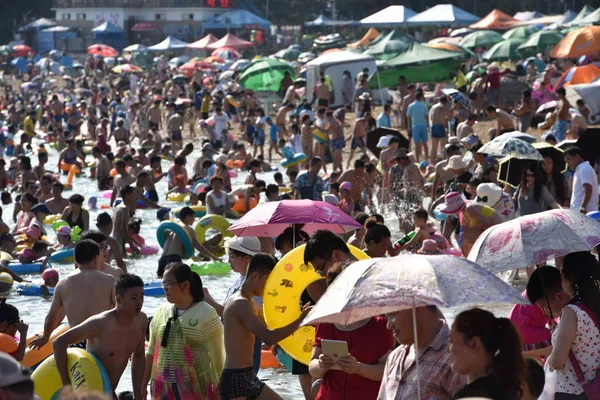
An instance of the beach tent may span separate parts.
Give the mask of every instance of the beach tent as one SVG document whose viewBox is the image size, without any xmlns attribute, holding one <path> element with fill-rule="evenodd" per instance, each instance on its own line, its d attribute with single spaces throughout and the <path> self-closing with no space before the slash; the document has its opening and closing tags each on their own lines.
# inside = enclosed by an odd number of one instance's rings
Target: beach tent
<svg viewBox="0 0 600 400">
<path fill-rule="evenodd" d="M 20 73 L 24 73 L 28 70 L 27 69 L 29 63 L 27 59 L 23 57 L 18 57 L 11 60 L 10 65 L 14 68 Z"/>
<path fill-rule="evenodd" d="M 347 45 L 348 48 L 355 48 L 364 47 L 368 46 L 371 42 L 377 38 L 380 34 L 375 28 L 371 27 L 370 27 L 368 31 L 366 33 L 361 39 L 356 42 Z"/>
<path fill-rule="evenodd" d="M 528 21 L 530 20 L 540 18 L 545 16 L 541 13 L 537 11 L 523 11 L 521 12 L 517 12 L 514 16 L 513 18 L 520 21 Z"/>
<path fill-rule="evenodd" d="M 274 92 L 279 90 L 281 82 L 286 72 L 290 74 L 293 80 L 295 75 L 294 68 L 286 62 L 271 58 L 264 58 L 262 59 L 254 60 L 250 65 L 243 69 L 238 79 L 238 81 L 242 87 L 255 91 L 270 91 Z"/>
<path fill-rule="evenodd" d="M 596 10 L 592 7 L 586 4 L 579 12 L 570 22 L 562 24 L 568 26 L 577 26 L 581 24 L 583 19 Z"/>
<path fill-rule="evenodd" d="M 146 51 L 147 47 L 141 44 L 133 44 L 123 49 L 123 52 L 135 52 Z"/>
<path fill-rule="evenodd" d="M 161 42 L 149 47 L 145 50 L 150 51 L 157 51 L 178 50 L 187 48 L 188 43 L 179 39 L 175 38 L 171 36 L 169 36 Z"/>
<path fill-rule="evenodd" d="M 187 48 L 195 49 L 204 50 L 208 49 L 208 46 L 214 43 L 219 39 L 211 33 L 199 40 L 188 45 L 187 44 Z"/>
<path fill-rule="evenodd" d="M 537 25 L 541 26 L 545 26 L 559 22 L 564 19 L 564 15 L 560 14 L 562 15 L 558 15 L 544 16 L 542 17 L 520 22 L 514 25 L 519 26 L 533 26 Z"/>
<path fill-rule="evenodd" d="M 271 22 L 246 10 L 238 9 L 217 14 L 205 22 L 201 23 L 204 30 L 209 29 L 258 29 L 256 28 L 265 29 L 269 29 L 271 25 Z"/>
<path fill-rule="evenodd" d="M 376 43 L 368 47 L 364 52 L 364 54 L 370 55 L 380 60 L 383 60 L 391 58 L 400 53 L 407 50 L 413 42 L 418 42 L 415 38 L 404 33 L 399 29 L 394 29 L 384 37 Z"/>
<path fill-rule="evenodd" d="M 381 87 L 390 87 L 397 84 L 399 76 L 403 75 L 408 83 L 425 82 L 439 82 L 451 80 L 450 73 L 458 70 L 461 64 L 468 56 L 464 53 L 450 51 L 434 48 L 416 43 L 412 43 L 407 51 L 399 54 L 395 57 L 388 60 L 378 66 L 379 83 L 377 77 L 372 77 L 370 81 L 370 87 L 374 88 L 381 84 Z"/>
<path fill-rule="evenodd" d="M 361 24 L 368 26 L 383 27 L 398 27 L 404 25 L 409 18 L 415 16 L 416 12 L 408 8 L 401 5 L 392 5 L 361 20 Z"/>
<path fill-rule="evenodd" d="M 543 28 L 545 30 L 556 30 L 560 28 L 561 26 L 566 24 L 570 22 L 574 19 L 575 19 L 577 15 L 574 11 L 570 10 L 567 10 L 562 16 L 562 17 L 557 19 L 557 21 Z"/>
<path fill-rule="evenodd" d="M 114 34 L 123 33 L 124 31 L 122 28 L 110 22 L 107 21 L 102 24 L 92 29 L 92 31 L 95 35 L 100 34 Z"/>
<path fill-rule="evenodd" d="M 55 26 L 57 25 L 55 21 L 45 18 L 41 18 L 39 19 L 19 28 L 17 32 L 21 33 L 29 31 L 34 30 L 36 31 Z"/>
<path fill-rule="evenodd" d="M 468 25 L 477 22 L 480 18 L 477 16 L 467 12 L 451 4 L 439 4 L 424 11 L 408 19 L 406 24 L 415 26 L 434 25 Z"/>
<path fill-rule="evenodd" d="M 100 43 L 108 45 L 118 50 L 124 48 L 128 43 L 124 30 L 120 27 L 107 21 L 102 24 L 92 29 L 93 35 L 94 43 Z"/>
<path fill-rule="evenodd" d="M 366 67 L 371 71 L 377 71 L 375 60 L 372 56 L 364 54 L 340 50 L 323 55 L 307 63 L 306 80 L 307 80 L 306 93 L 312 93 L 313 88 L 318 84 L 320 77 L 326 75 L 330 77 L 334 92 L 334 98 L 331 107 L 344 106 L 344 101 L 342 91 L 343 85 L 342 83 L 343 71 L 348 70 L 353 78 Z"/>
<path fill-rule="evenodd" d="M 310 26 L 327 26 L 334 21 L 327 17 L 322 14 L 321 13 L 315 20 L 307 22 L 303 25 Z"/>
<path fill-rule="evenodd" d="M 595 25 L 599 23 L 600 23 L 600 8 L 599 8 L 594 11 L 582 19 L 581 18 L 580 24 L 583 25 Z"/>
<path fill-rule="evenodd" d="M 255 47 L 254 43 L 239 38 L 232 34 L 228 33 L 224 37 L 217 41 L 207 46 L 207 48 L 213 50 L 218 49 L 224 47 L 230 47 L 236 49 Z"/>
<path fill-rule="evenodd" d="M 507 14 L 499 10 L 495 9 L 485 17 L 479 21 L 471 25 L 470 24 L 470 28 L 477 29 L 487 29 L 498 30 L 509 29 L 513 27 L 519 21 Z"/>
</svg>

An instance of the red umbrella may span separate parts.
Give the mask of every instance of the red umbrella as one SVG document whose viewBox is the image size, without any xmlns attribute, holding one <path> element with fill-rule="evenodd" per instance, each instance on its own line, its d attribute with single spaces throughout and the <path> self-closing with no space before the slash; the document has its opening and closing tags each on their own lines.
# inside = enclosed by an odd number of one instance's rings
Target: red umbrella
<svg viewBox="0 0 600 400">
<path fill-rule="evenodd" d="M 215 68 L 211 64 L 201 60 L 197 59 L 193 59 L 183 64 L 179 69 L 180 73 L 186 76 L 191 77 L 195 70 L 212 70 Z"/>
<path fill-rule="evenodd" d="M 26 57 L 30 54 L 35 54 L 35 52 L 30 46 L 23 44 L 19 45 L 17 45 L 13 46 L 13 53 L 11 54 L 21 57 Z"/>
<path fill-rule="evenodd" d="M 99 55 L 103 57 L 114 57 L 118 55 L 119 53 L 117 50 L 107 45 L 101 44 L 96 44 L 88 47 L 88 54 L 97 55 Z"/>
</svg>

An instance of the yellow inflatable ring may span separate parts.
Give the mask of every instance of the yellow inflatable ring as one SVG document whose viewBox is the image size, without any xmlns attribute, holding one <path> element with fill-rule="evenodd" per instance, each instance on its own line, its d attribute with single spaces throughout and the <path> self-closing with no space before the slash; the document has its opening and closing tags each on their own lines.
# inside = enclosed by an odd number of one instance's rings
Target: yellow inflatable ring
<svg viewBox="0 0 600 400">
<path fill-rule="evenodd" d="M 49 339 L 47 343 L 39 349 L 35 349 L 29 348 L 29 344 L 38 336 L 34 335 L 27 338 L 27 347 L 21 364 L 29 368 L 33 367 L 47 358 L 53 354 L 53 349 L 52 344 L 53 340 L 68 330 L 69 326 L 65 324 L 58 326 L 51 334 Z"/>
<path fill-rule="evenodd" d="M 227 95 L 226 97 L 230 105 L 231 105 L 236 108 L 238 108 L 240 107 L 240 103 L 231 95 Z"/>
<path fill-rule="evenodd" d="M 318 128 L 314 128 L 312 132 L 313 139 L 314 139 L 320 144 L 326 144 L 329 142 L 329 138 L 327 133 Z"/>
<path fill-rule="evenodd" d="M 279 192 L 280 193 L 287 193 L 291 192 L 292 188 L 285 186 L 280 186 L 279 188 L 278 186 Z"/>
<path fill-rule="evenodd" d="M 301 311 L 299 307 L 301 295 L 310 284 L 323 278 L 315 272 L 311 265 L 306 265 L 303 261 L 305 245 L 301 245 L 288 253 L 279 261 L 269 276 L 264 289 L 263 300 L 263 312 L 267 326 L 271 329 L 283 327 L 295 321 L 300 315 Z M 278 343 L 293 359 L 308 365 L 311 357 L 315 335 L 315 327 L 306 326 L 300 328 L 290 336 Z M 360 260 L 369 258 L 363 251 L 349 244 L 348 246 L 353 256 Z"/>
<path fill-rule="evenodd" d="M 70 380 L 74 388 L 85 390 L 91 392 L 98 392 L 108 394 L 112 394 L 112 389 L 110 381 L 104 368 L 100 363 L 93 355 L 82 349 L 76 348 L 69 348 L 67 351 L 67 368 Z M 50 356 L 36 368 L 31 377 L 35 385 L 35 393 L 43 400 L 50 400 L 58 398 L 58 395 L 63 386 L 57 369 L 54 356 Z"/>
<path fill-rule="evenodd" d="M 44 218 L 43 223 L 47 225 L 50 225 L 54 222 L 61 219 L 61 214 L 52 214 L 54 215 L 49 215 Z"/>
<path fill-rule="evenodd" d="M 195 224 L 194 229 L 198 242 L 202 244 L 206 241 L 206 231 L 211 228 L 215 228 L 219 230 L 222 236 L 221 240 L 219 245 L 223 250 L 221 254 L 214 254 L 220 256 L 224 255 L 224 249 L 223 247 L 225 238 L 235 236 L 227 230 L 229 228 L 230 224 L 223 216 L 212 214 L 203 217 Z"/>
<path fill-rule="evenodd" d="M 186 193 L 169 193 L 167 196 L 167 200 L 173 202 L 183 202 L 185 198 L 188 194 Z"/>
</svg>

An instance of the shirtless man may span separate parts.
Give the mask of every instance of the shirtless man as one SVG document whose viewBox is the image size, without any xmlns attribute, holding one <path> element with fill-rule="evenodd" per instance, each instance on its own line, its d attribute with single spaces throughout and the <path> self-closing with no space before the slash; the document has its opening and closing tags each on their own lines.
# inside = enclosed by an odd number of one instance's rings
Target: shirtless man
<svg viewBox="0 0 600 400">
<path fill-rule="evenodd" d="M 516 130 L 515 122 L 509 113 L 499 108 L 494 105 L 488 105 L 486 108 L 486 113 L 490 119 L 497 119 L 497 127 L 488 130 L 490 140 L 492 140 L 496 137 L 504 133 L 512 132 Z"/>
<path fill-rule="evenodd" d="M 353 134 L 351 144 L 351 151 L 347 163 L 346 169 L 350 168 L 350 163 L 354 156 L 356 149 L 360 148 L 363 154 L 367 154 L 366 145 L 366 137 L 368 126 L 369 121 L 371 117 L 370 112 L 365 112 L 360 118 L 356 119 L 353 130 Z"/>
<path fill-rule="evenodd" d="M 105 260 L 108 264 L 113 257 L 116 262 L 118 267 L 125 273 L 127 272 L 126 264 L 123 258 L 123 254 L 120 247 L 118 242 L 111 235 L 113 227 L 112 217 L 105 211 L 97 216 L 96 221 L 96 226 L 100 232 L 101 232 L 105 235 L 107 242 L 109 246 L 109 251 Z"/>
<path fill-rule="evenodd" d="M 408 130 L 410 134 L 410 131 L 408 121 L 407 112 L 408 106 L 414 102 L 416 98 L 416 89 L 414 84 L 410 84 L 406 87 L 407 93 L 402 99 L 401 112 L 401 127 Z M 409 144 L 410 142 L 411 136 L 409 133 Z"/>
<path fill-rule="evenodd" d="M 325 118 L 329 124 L 328 128 L 328 132 L 331 136 L 330 143 L 330 148 L 332 152 L 333 164 L 333 171 L 343 171 L 343 149 L 345 146 L 345 140 L 342 123 L 334 117 L 333 112 L 334 111 L 328 110 L 325 114 Z"/>
<path fill-rule="evenodd" d="M 582 114 L 578 112 L 571 112 L 571 122 L 569 130 L 570 135 L 575 139 L 579 138 L 588 128 L 588 124 L 587 124 L 586 120 Z"/>
<path fill-rule="evenodd" d="M 566 97 L 566 90 L 562 87 L 556 90 L 556 94 L 559 100 L 559 105 L 557 109 L 557 120 L 554 127 L 554 134 L 556 138 L 559 143 L 566 139 L 567 132 L 569 128 L 570 124 L 571 117 L 570 110 L 571 106 L 569 102 Z"/>
<path fill-rule="evenodd" d="M 323 107 L 324 108 L 328 108 L 329 104 L 330 97 L 331 97 L 329 88 L 327 84 L 326 85 L 326 80 L 325 76 L 322 76 L 319 83 L 315 86 L 315 95 L 317 100 L 317 104 L 319 108 Z"/>
<path fill-rule="evenodd" d="M 136 178 L 127 171 L 125 161 L 120 160 L 115 163 L 115 168 L 117 172 L 114 183 L 113 187 L 113 191 L 111 197 L 110 206 L 113 207 L 117 197 L 117 195 L 122 188 L 131 185 L 135 182 Z"/>
<path fill-rule="evenodd" d="M 64 117 L 64 103 L 59 100 L 58 95 L 54 94 L 50 103 L 50 107 L 53 117 L 51 121 L 51 125 L 54 126 L 58 126 Z"/>
<path fill-rule="evenodd" d="M 149 196 L 147 197 L 145 192 L 148 187 L 154 188 L 150 173 L 147 171 L 142 171 L 137 174 L 137 179 L 134 187 L 138 201 L 140 201 L 148 207 L 150 208 L 157 209 L 161 207 L 154 201 Z M 154 195 L 156 192 L 154 189 Z M 136 203 L 137 206 L 137 200 Z"/>
<path fill-rule="evenodd" d="M 123 142 L 127 144 L 131 143 L 130 142 L 129 137 L 125 128 L 125 121 L 121 118 L 120 117 L 117 121 L 117 128 L 109 134 L 108 141 L 110 141 L 113 135 L 117 143 L 122 141 Z"/>
<path fill-rule="evenodd" d="M 293 105 L 294 101 L 299 99 L 298 98 L 298 94 L 296 93 L 296 89 L 300 88 L 300 84 L 296 83 L 293 83 L 295 84 L 289 86 L 286 90 L 286 92 L 284 96 L 283 103 L 288 105 L 291 104 Z"/>
<path fill-rule="evenodd" d="M 175 157 L 173 165 L 169 168 L 167 173 L 168 179 L 168 189 L 171 190 L 178 187 L 178 183 L 177 181 L 179 176 L 182 176 L 185 183 L 187 184 L 188 180 L 187 171 L 185 167 L 186 159 L 183 157 L 177 156 L 179 157 Z"/>
<path fill-rule="evenodd" d="M 279 108 L 276 115 L 275 119 L 275 123 L 279 131 L 279 139 L 288 137 L 288 132 L 286 126 L 286 120 L 287 114 L 294 110 L 294 103 L 287 103 L 286 105 Z"/>
<path fill-rule="evenodd" d="M 54 179 L 52 175 L 47 174 L 40 177 L 40 189 L 36 195 L 37 198 L 40 203 L 44 203 L 52 197 L 52 192 L 51 192 L 53 180 Z"/>
<path fill-rule="evenodd" d="M 157 276 L 162 277 L 167 264 L 174 262 L 182 262 L 182 258 L 184 254 L 184 248 L 180 239 L 174 234 L 168 232 L 163 249 L 163 253 L 158 264 Z M 196 235 L 191 226 L 192 226 L 195 220 L 195 212 L 189 207 L 183 207 L 180 212 L 179 216 L 181 223 L 178 224 L 186 230 L 192 240 L 192 243 L 195 249 L 199 251 L 201 255 L 216 260 L 218 259 L 204 246 L 198 242 Z"/>
<path fill-rule="evenodd" d="M 115 267 L 111 266 L 107 261 L 110 253 L 110 247 L 107 240 L 107 236 L 103 233 L 97 230 L 87 230 L 81 234 L 80 239 L 83 240 L 88 239 L 93 241 L 99 246 L 100 250 L 100 271 L 112 276 L 116 280 L 125 273 L 122 269 Z"/>
<path fill-rule="evenodd" d="M 66 140 L 67 147 L 61 152 L 57 162 L 57 169 L 61 172 L 61 167 L 60 165 L 63 160 L 67 164 L 73 164 L 78 165 L 80 168 L 81 166 L 78 160 L 78 153 L 75 147 L 75 140 L 71 139 Z"/>
<path fill-rule="evenodd" d="M 270 346 L 275 344 L 294 333 L 310 310 L 310 302 L 304 306 L 300 315 L 294 322 L 281 328 L 270 330 L 263 321 L 261 307 L 252 299 L 256 296 L 263 296 L 264 288 L 268 277 L 276 264 L 276 260 L 271 255 L 260 253 L 253 256 L 249 264 L 245 279 L 239 291 L 228 298 L 223 311 L 224 337 L 226 356 L 225 365 L 220 379 L 219 390 L 222 400 L 258 399 L 282 399 L 279 395 L 257 378 L 252 369 L 255 337 Z"/>
<path fill-rule="evenodd" d="M 363 190 L 367 190 L 369 199 L 373 184 L 371 177 L 365 170 L 365 163 L 359 159 L 354 162 L 354 169 L 348 169 L 342 174 L 338 180 L 340 182 L 349 181 L 352 185 L 351 196 L 355 204 L 355 211 L 360 212 L 362 211 L 361 198 Z"/>
<path fill-rule="evenodd" d="M 64 189 L 64 185 L 59 182 L 55 182 L 52 186 L 52 198 L 45 202 L 47 206 L 52 212 L 54 214 L 62 214 L 64 210 L 69 204 L 69 200 L 62 197 L 62 194 Z"/>
<path fill-rule="evenodd" d="M 182 133 L 184 125 L 184 120 L 182 115 L 182 111 L 179 110 L 168 118 L 167 126 L 167 130 L 170 136 L 173 150 L 175 153 L 181 149 L 183 145 L 183 140 Z"/>
<path fill-rule="evenodd" d="M 75 327 L 90 317 L 112 308 L 115 304 L 114 287 L 115 281 L 113 277 L 99 271 L 100 267 L 100 248 L 96 243 L 90 240 L 82 240 L 76 244 L 74 251 L 75 264 L 77 268 L 66 277 L 60 280 L 55 288 L 51 305 L 45 320 L 43 334 L 38 336 L 30 343 L 29 347 L 39 349 L 47 343 L 52 332 L 58 327 L 65 315 L 66 315 L 69 326 Z"/>
<path fill-rule="evenodd" d="M 96 160 L 95 170 L 95 174 L 97 181 L 98 186 L 98 190 L 108 190 L 107 182 L 110 175 L 110 163 L 106 157 L 102 153 L 100 148 L 96 146 L 92 150 L 92 155 Z"/>
<path fill-rule="evenodd" d="M 67 346 L 87 340 L 87 350 L 95 356 L 104 367 L 110 380 L 113 391 L 117 388 L 118 384 L 130 358 L 132 362 L 131 370 L 134 398 L 142 400 L 142 381 L 145 365 L 145 334 L 148 321 L 146 315 L 141 312 L 144 298 L 144 283 L 138 276 L 127 274 L 120 277 L 116 282 L 114 288 L 116 295 L 116 304 L 114 308 L 92 316 L 61 335 L 53 341 L 53 347 L 57 368 L 64 387 L 71 387 L 67 359 Z"/>
<path fill-rule="evenodd" d="M 162 117 L 160 109 L 160 105 L 161 101 L 159 100 L 155 100 L 152 106 L 148 109 L 147 114 L 147 118 L 149 129 L 157 128 L 162 130 Z"/>
<path fill-rule="evenodd" d="M 122 254 L 125 254 L 125 244 L 128 242 L 133 253 L 137 253 L 139 250 L 129 232 L 128 223 L 129 225 L 130 218 L 134 213 L 136 209 L 137 195 L 134 188 L 130 186 L 125 186 L 119 191 L 123 202 L 114 208 L 113 218 L 114 224 L 111 235 L 118 243 Z"/>
<path fill-rule="evenodd" d="M 382 170 L 383 170 L 383 178 L 382 185 L 384 189 L 388 189 L 390 181 L 389 180 L 389 175 L 391 168 L 395 163 L 395 153 L 398 148 L 400 141 L 398 137 L 390 136 L 388 147 L 381 152 L 379 158 Z M 390 199 L 390 194 L 391 194 L 389 190 L 384 190 L 382 195 L 386 196 L 382 199 L 382 204 L 388 202 Z"/>
<path fill-rule="evenodd" d="M 452 117 L 452 111 L 449 109 L 447 97 L 443 96 L 438 103 L 432 106 L 429 113 L 429 120 L 430 118 L 432 149 L 431 147 L 430 159 L 432 163 L 437 162 L 437 155 L 438 145 L 442 151 L 447 142 L 448 138 L 447 127 L 449 119 Z"/>
</svg>

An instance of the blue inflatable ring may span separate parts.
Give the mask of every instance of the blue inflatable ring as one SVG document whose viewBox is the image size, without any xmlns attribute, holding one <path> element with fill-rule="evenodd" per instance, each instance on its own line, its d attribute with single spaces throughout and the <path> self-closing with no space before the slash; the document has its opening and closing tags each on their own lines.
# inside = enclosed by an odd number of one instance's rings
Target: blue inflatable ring
<svg viewBox="0 0 600 400">
<path fill-rule="evenodd" d="M 182 257 L 185 259 L 190 259 L 194 254 L 194 248 L 193 244 L 192 239 L 182 226 L 174 222 L 168 221 L 161 222 L 156 231 L 157 239 L 161 248 L 164 248 L 167 233 L 171 232 L 177 236 L 182 243 L 184 249 L 184 253 Z"/>
</svg>

